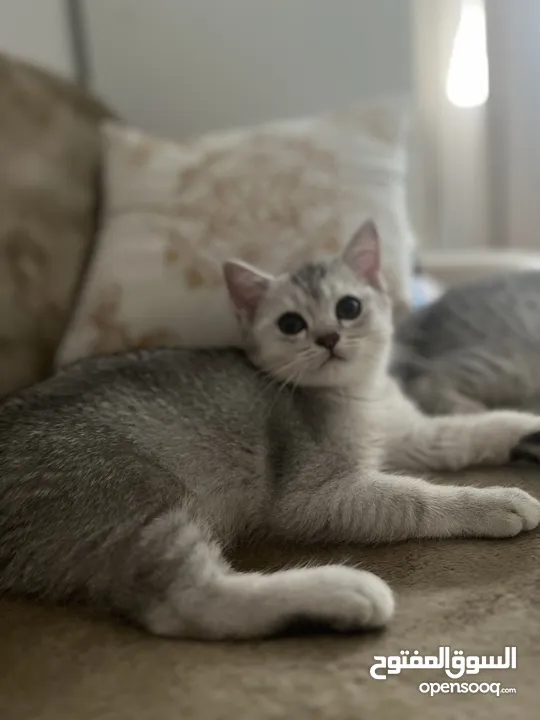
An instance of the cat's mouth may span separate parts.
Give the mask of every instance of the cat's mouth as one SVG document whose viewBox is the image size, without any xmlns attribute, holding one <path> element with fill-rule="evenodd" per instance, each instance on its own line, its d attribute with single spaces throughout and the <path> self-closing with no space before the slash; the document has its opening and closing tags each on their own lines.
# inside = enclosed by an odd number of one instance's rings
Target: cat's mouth
<svg viewBox="0 0 540 720">
<path fill-rule="evenodd" d="M 329 351 L 328 355 L 323 362 L 321 366 L 322 368 L 333 361 L 342 362 L 346 361 L 346 358 L 338 354 L 333 351 Z"/>
</svg>

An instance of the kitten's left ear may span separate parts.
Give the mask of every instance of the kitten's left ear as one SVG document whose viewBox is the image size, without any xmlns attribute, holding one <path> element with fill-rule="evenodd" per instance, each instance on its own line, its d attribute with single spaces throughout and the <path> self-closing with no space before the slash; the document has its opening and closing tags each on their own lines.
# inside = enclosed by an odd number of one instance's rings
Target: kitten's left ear
<svg viewBox="0 0 540 720">
<path fill-rule="evenodd" d="M 259 304 L 267 290 L 273 278 L 270 276 L 247 264 L 240 261 L 233 260 L 227 261 L 223 264 L 223 271 L 228 293 L 238 313 L 246 315 L 250 319 L 253 317 Z"/>
<path fill-rule="evenodd" d="M 358 229 L 349 242 L 342 256 L 344 261 L 353 271 L 358 278 L 366 280 L 369 284 L 378 289 L 382 289 L 382 284 L 380 276 L 380 241 L 377 229 L 373 221 L 368 220 Z"/>
</svg>

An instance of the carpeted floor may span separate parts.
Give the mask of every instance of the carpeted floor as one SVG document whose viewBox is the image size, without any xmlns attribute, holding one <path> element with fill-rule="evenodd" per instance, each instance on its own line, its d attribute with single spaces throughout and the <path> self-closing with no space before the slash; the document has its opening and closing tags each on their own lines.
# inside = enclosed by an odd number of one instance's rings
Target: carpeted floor
<svg viewBox="0 0 540 720">
<path fill-rule="evenodd" d="M 285 718 L 293 720 L 374 720 L 481 720 L 533 719 L 540 716 L 540 533 L 531 533 L 512 540 L 412 542 L 375 548 L 344 548 L 313 551 L 296 548 L 254 548 L 238 562 L 244 567 L 277 567 L 313 556 L 321 562 L 340 560 L 357 563 L 376 571 L 392 584 L 398 596 L 398 613 L 386 633 L 366 636 L 305 638 L 231 644 L 212 644 L 154 639 L 131 628 L 89 618 L 80 612 L 41 607 L 12 600 L 0 602 L 0 719 L 5 720 L 270 720 Z M 506 646 L 517 646 L 517 670 L 485 670 L 456 682 L 500 682 L 502 687 L 516 687 L 517 693 L 497 696 L 456 694 L 431 697 L 418 691 L 419 683 L 450 682 L 442 670 L 408 670 L 385 681 L 374 681 L 368 672 L 375 655 L 397 655 L 402 648 L 435 655 L 443 644 L 471 655 L 501 655 Z M 540 470 L 460 474 L 460 482 L 517 484 L 540 496 Z"/>
</svg>

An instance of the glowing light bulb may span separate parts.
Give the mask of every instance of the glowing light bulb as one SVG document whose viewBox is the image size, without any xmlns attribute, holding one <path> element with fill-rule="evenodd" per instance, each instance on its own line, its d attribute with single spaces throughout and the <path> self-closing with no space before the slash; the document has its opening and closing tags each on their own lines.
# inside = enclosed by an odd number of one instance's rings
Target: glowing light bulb
<svg viewBox="0 0 540 720">
<path fill-rule="evenodd" d="M 485 9 L 483 0 L 463 0 L 461 15 L 452 50 L 446 84 L 446 93 L 450 102 L 458 108 L 469 108 L 481 106 L 486 102 L 489 96 L 489 71 L 487 51 Z"/>
</svg>

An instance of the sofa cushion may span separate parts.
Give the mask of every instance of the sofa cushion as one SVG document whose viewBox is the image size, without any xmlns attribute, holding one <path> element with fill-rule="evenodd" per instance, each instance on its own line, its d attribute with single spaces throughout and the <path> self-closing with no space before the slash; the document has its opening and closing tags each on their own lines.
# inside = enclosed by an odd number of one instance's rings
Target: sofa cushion
<svg viewBox="0 0 540 720">
<path fill-rule="evenodd" d="M 207 136 L 179 144 L 151 137 L 133 129 L 110 123 L 105 129 L 105 213 L 103 229 L 77 312 L 57 357 L 60 365 L 91 354 L 118 351 L 133 347 L 181 343 L 189 346 L 228 345 L 238 343 L 236 322 L 226 295 L 220 265 L 227 258 L 238 257 L 274 274 L 324 255 L 335 254 L 368 216 L 375 219 L 383 241 L 383 266 L 395 304 L 408 304 L 413 238 L 406 209 L 406 114 L 396 102 L 382 102 L 337 115 L 288 121 Z"/>
<path fill-rule="evenodd" d="M 81 273 L 94 233 L 96 217 L 97 181 L 100 153 L 99 122 L 110 114 L 105 108 L 68 82 L 29 65 L 0 56 L 0 395 L 40 379 L 50 371 L 55 351 L 67 322 Z"/>
</svg>

